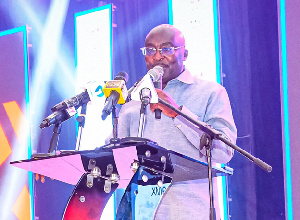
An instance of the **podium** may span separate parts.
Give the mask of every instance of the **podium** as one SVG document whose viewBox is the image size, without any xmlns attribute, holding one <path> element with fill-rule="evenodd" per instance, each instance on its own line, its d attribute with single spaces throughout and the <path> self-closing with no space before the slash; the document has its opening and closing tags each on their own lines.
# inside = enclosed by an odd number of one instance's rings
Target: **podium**
<svg viewBox="0 0 300 220">
<path fill-rule="evenodd" d="M 153 216 L 159 204 L 164 193 L 172 183 L 183 181 L 207 178 L 207 164 L 196 160 L 176 152 L 162 148 L 152 141 L 144 138 L 131 137 L 127 137 L 110 144 L 101 147 L 94 150 L 80 151 L 66 151 L 62 152 L 58 155 L 37 155 L 30 159 L 11 162 L 13 166 L 37 173 L 75 186 L 73 191 L 66 206 L 62 219 L 67 220 L 85 219 L 89 220 L 100 219 L 103 210 L 107 202 L 113 193 L 117 188 L 126 188 L 125 192 L 117 209 L 116 219 L 141 219 L 140 214 L 136 212 L 141 203 L 148 203 L 147 207 L 143 212 L 148 216 Z M 227 166 L 222 168 L 213 166 L 212 174 L 214 177 L 224 175 L 233 175 L 233 170 Z M 156 197 L 147 196 L 149 193 L 157 195 Z"/>
</svg>

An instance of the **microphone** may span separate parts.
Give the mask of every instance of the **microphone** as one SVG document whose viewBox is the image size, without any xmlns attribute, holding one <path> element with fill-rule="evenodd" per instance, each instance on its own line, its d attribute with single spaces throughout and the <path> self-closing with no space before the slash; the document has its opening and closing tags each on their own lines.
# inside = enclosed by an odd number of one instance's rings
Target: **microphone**
<svg viewBox="0 0 300 220">
<path fill-rule="evenodd" d="M 118 103 L 119 104 L 124 104 L 128 95 L 128 90 L 127 92 L 126 84 L 128 80 L 128 74 L 125 72 L 119 72 L 116 77 L 112 81 L 108 81 L 105 85 L 103 89 L 104 94 L 106 98 L 106 99 L 102 113 L 102 120 L 105 120 L 107 116 L 111 113 L 113 106 L 114 106 Z"/>
<path fill-rule="evenodd" d="M 94 81 L 87 83 L 85 90 L 79 94 L 73 97 L 67 99 L 59 103 L 53 107 L 51 109 L 53 113 L 46 118 L 41 122 L 40 127 L 42 129 L 50 126 L 57 123 L 60 123 L 74 116 L 77 112 L 76 110 L 81 106 L 88 103 L 88 102 L 92 100 L 96 101 L 96 97 L 101 97 L 104 95 L 103 90 L 101 85 L 95 81 Z"/>
<path fill-rule="evenodd" d="M 133 87 L 129 89 L 129 93 L 131 100 L 141 101 L 140 100 L 140 92 L 143 88 L 147 88 L 150 89 L 152 95 L 151 98 L 150 102 L 153 103 L 158 103 L 158 98 L 157 93 L 154 86 L 153 82 L 155 83 L 159 81 L 160 80 L 162 75 L 164 74 L 163 69 L 161 66 L 156 66 L 152 69 L 150 69 L 144 77 L 136 83 L 135 83 Z"/>
<path fill-rule="evenodd" d="M 155 82 L 161 81 L 160 83 L 162 83 L 162 75 L 163 77 L 164 72 L 162 67 L 160 66 L 155 66 L 155 67 L 151 69 L 146 73 L 149 74 L 151 78 L 154 83 L 155 86 Z"/>
<path fill-rule="evenodd" d="M 87 83 L 85 90 L 79 94 L 73 97 L 66 99 L 58 104 L 51 108 L 52 112 L 60 111 L 63 110 L 76 106 L 78 107 L 88 103 L 90 101 L 96 97 L 93 96 L 101 97 L 104 95 L 103 92 L 102 86 L 98 83 L 96 81 L 92 81 L 92 82 Z"/>
<path fill-rule="evenodd" d="M 149 75 L 151 79 L 154 83 L 154 86 L 155 86 L 155 82 L 157 82 L 161 84 L 161 86 L 162 89 L 162 80 L 161 80 L 163 73 L 164 75 L 163 68 L 159 66 L 155 66 L 153 69 L 151 69 L 147 72 L 146 76 Z M 128 96 L 130 96 L 133 90 L 137 87 L 141 80 L 143 80 L 143 77 L 139 79 L 138 80 L 128 91 Z M 155 87 L 156 88 L 160 88 L 160 87 Z"/>
<path fill-rule="evenodd" d="M 73 97 L 67 99 L 59 103 L 50 109 L 54 112 L 64 110 L 69 108 L 72 107 L 88 103 L 90 100 L 89 94 L 88 93 L 86 89 L 85 91 Z"/>
<path fill-rule="evenodd" d="M 162 75 L 164 74 L 163 69 L 163 68 L 159 66 L 155 66 L 152 70 L 153 70 L 153 73 L 154 71 L 156 75 L 155 76 L 156 81 L 155 79 L 155 81 L 153 81 L 154 87 L 159 89 L 162 90 Z M 155 115 L 155 119 L 161 119 L 161 114 L 162 110 L 158 109 L 155 109 L 154 111 Z"/>
<path fill-rule="evenodd" d="M 42 129 L 46 127 L 48 127 L 54 124 L 60 123 L 74 116 L 77 112 L 74 106 L 72 106 L 72 107 L 58 111 L 56 111 L 51 114 L 46 118 L 42 121 L 39 127 Z"/>
</svg>

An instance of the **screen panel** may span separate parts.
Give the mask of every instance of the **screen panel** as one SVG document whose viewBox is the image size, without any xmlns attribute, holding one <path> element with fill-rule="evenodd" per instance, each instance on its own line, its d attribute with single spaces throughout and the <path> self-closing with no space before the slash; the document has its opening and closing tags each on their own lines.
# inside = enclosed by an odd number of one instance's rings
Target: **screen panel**
<svg viewBox="0 0 300 220">
<path fill-rule="evenodd" d="M 0 83 L 0 170 L 0 198 L 6 198 L 4 203 L 0 206 L 0 219 L 33 219 L 32 173 L 11 166 L 8 162 L 31 157 L 31 150 L 29 126 L 29 105 L 28 72 L 28 54 L 27 29 L 26 25 L 21 27 L 1 32 L 0 33 L 0 74 L 1 78 Z"/>
<path fill-rule="evenodd" d="M 205 80 L 215 81 L 221 83 L 221 76 L 220 55 L 219 46 L 219 32 L 218 9 L 217 0 L 210 1 L 178 0 L 169 0 L 169 23 L 173 25 L 184 33 L 186 44 L 186 48 L 188 51 L 188 57 L 185 62 L 186 68 L 190 70 L 191 74 Z M 218 194 L 218 198 L 213 199 L 218 199 L 219 207 L 215 207 L 220 209 L 221 219 L 227 219 L 228 215 L 227 198 L 226 177 L 218 177 L 216 181 Z M 221 164 L 216 164 L 216 166 L 221 166 Z"/>
<path fill-rule="evenodd" d="M 216 63 L 215 32 L 215 22 L 214 5 L 214 1 L 191 1 L 172 0 L 171 3 L 172 11 L 169 15 L 173 17 L 170 20 L 175 27 L 182 31 L 185 37 L 186 41 L 186 48 L 189 52 L 188 58 L 185 62 L 185 64 L 192 74 L 204 79 L 212 81 L 217 81 Z"/>
<path fill-rule="evenodd" d="M 92 10 L 81 12 L 75 15 L 76 28 L 76 57 L 77 81 L 80 88 L 91 82 L 96 82 L 102 89 L 105 81 L 111 80 L 112 76 L 112 35 L 111 12 L 111 5 L 107 5 Z M 105 138 L 107 138 L 112 131 L 112 124 L 111 117 L 108 117 L 104 122 L 101 118 L 101 115 L 105 98 L 101 92 L 87 107 L 86 121 L 81 140 L 80 149 L 83 150 L 87 150 L 102 146 L 104 143 Z"/>
<path fill-rule="evenodd" d="M 77 76 L 77 80 L 79 88 L 83 86 L 89 89 L 89 86 L 84 86 L 93 81 L 92 86 L 98 85 L 99 92 L 87 106 L 86 119 L 81 138 L 80 146 L 80 150 L 91 150 L 104 145 L 105 144 L 105 140 L 112 132 L 112 119 L 109 115 L 104 122 L 101 118 L 102 110 L 104 106 L 105 97 L 102 90 L 105 81 L 108 81 L 112 79 L 112 9 L 111 5 L 106 5 L 104 6 L 75 14 L 75 48 Z M 111 196 L 102 214 L 101 219 L 114 219 L 114 196 Z"/>
</svg>

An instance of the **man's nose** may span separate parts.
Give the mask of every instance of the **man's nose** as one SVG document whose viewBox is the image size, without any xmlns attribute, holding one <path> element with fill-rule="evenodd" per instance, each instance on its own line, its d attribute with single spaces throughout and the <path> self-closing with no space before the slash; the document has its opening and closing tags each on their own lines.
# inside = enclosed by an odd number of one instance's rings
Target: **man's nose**
<svg viewBox="0 0 300 220">
<path fill-rule="evenodd" d="M 156 52 L 153 56 L 153 59 L 156 60 L 160 60 L 164 58 L 164 56 L 162 55 L 160 50 L 156 50 Z"/>
</svg>

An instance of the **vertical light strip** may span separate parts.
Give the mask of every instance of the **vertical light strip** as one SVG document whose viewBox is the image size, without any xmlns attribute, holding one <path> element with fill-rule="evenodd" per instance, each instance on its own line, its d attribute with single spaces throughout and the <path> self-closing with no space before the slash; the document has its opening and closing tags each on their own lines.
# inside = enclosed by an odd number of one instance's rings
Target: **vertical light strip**
<svg viewBox="0 0 300 220">
<path fill-rule="evenodd" d="M 293 214 L 292 193 L 292 187 L 291 168 L 290 145 L 289 123 L 289 119 L 288 96 L 288 90 L 287 67 L 287 53 L 286 30 L 286 19 L 285 4 L 285 0 L 280 0 L 280 9 L 281 43 L 281 50 L 282 80 L 283 100 L 284 122 L 284 129 L 285 151 L 285 159 L 286 181 L 287 215 L 287 219 L 292 220 L 293 218 Z"/>
<path fill-rule="evenodd" d="M 221 83 L 221 78 L 220 59 L 220 55 L 219 38 L 219 20 L 218 0 L 213 0 L 213 7 L 214 25 L 214 30 L 215 44 L 215 48 L 216 66 L 216 81 L 219 83 Z"/>
<path fill-rule="evenodd" d="M 173 6 L 172 1 L 174 0 L 168 0 L 168 4 L 169 18 L 169 24 L 173 25 Z"/>
<path fill-rule="evenodd" d="M 222 74 L 220 58 L 220 44 L 219 33 L 220 35 L 219 28 L 219 9 L 218 0 L 213 0 L 213 5 L 214 25 L 214 30 L 215 44 L 216 64 L 216 80 L 219 84 L 223 84 L 221 82 L 221 74 Z M 221 211 L 223 210 L 223 220 L 227 220 L 228 214 L 228 208 L 227 193 L 226 176 L 223 176 L 218 178 L 218 192 L 222 192 L 220 196 L 222 200 L 220 207 Z M 221 215 L 222 217 L 222 213 L 220 213 Z"/>
<path fill-rule="evenodd" d="M 24 57 L 25 87 L 25 107 L 26 111 L 25 115 L 28 122 L 31 122 L 30 113 L 30 109 L 29 90 L 29 68 L 28 63 L 29 65 L 29 58 L 28 60 L 29 55 L 28 46 L 28 37 L 27 26 L 23 26 L 24 46 Z M 29 185 L 30 203 L 30 218 L 33 220 L 35 219 L 34 210 L 34 205 L 33 186 L 33 175 L 31 171 L 29 171 L 28 174 Z M 29 128 L 28 131 L 27 141 L 28 151 L 28 159 L 30 159 L 32 155 L 31 137 L 31 133 Z M 31 125 L 31 123 L 28 124 Z"/>
</svg>

